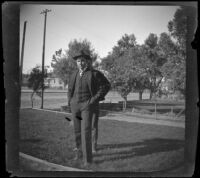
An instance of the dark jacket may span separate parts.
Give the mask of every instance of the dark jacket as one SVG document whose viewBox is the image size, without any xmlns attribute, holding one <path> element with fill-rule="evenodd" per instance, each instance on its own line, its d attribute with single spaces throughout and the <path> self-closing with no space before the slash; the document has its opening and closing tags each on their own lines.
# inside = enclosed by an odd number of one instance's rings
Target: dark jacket
<svg viewBox="0 0 200 178">
<path fill-rule="evenodd" d="M 107 94 L 110 89 L 110 84 L 108 80 L 106 78 L 100 71 L 93 69 L 92 69 L 87 72 L 87 80 L 88 85 L 91 95 L 92 96 L 90 100 L 90 104 L 92 104 L 96 103 L 105 99 L 105 95 Z M 71 75 L 68 87 L 68 105 L 70 105 L 71 97 L 72 99 L 73 95 L 75 87 L 76 75 L 77 75 L 79 71 L 77 70 Z"/>
</svg>

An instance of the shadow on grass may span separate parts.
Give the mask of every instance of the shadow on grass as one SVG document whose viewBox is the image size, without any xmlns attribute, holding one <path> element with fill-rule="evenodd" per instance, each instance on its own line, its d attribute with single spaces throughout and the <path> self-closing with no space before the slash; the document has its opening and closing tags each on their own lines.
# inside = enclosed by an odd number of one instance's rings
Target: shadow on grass
<svg viewBox="0 0 200 178">
<path fill-rule="evenodd" d="M 106 116 L 109 112 L 108 111 L 104 111 L 100 110 L 99 114 L 99 118 L 100 117 Z"/>
<path fill-rule="evenodd" d="M 98 157 L 107 156 L 109 157 L 104 157 L 103 160 L 96 160 L 95 163 L 101 163 L 105 161 L 113 161 L 121 159 L 126 159 L 137 156 L 143 156 L 155 153 L 164 152 L 166 152 L 178 150 L 182 148 L 184 148 L 184 141 L 182 140 L 169 139 L 165 139 L 155 138 L 156 139 L 146 140 L 142 141 L 144 142 L 129 143 L 113 144 L 109 144 L 99 145 L 99 151 L 102 151 L 102 153 L 98 153 L 94 156 Z M 119 150 L 121 149 L 127 149 L 123 151 L 122 151 Z M 105 152 L 103 152 L 107 150 L 111 153 L 106 152 L 105 154 Z M 120 151 L 115 151 L 116 149 L 120 149 L 118 150 Z"/>
<path fill-rule="evenodd" d="M 44 141 L 41 139 L 20 139 L 20 142 L 23 143 L 28 143 L 26 142 L 31 143 L 38 143 Z"/>
</svg>

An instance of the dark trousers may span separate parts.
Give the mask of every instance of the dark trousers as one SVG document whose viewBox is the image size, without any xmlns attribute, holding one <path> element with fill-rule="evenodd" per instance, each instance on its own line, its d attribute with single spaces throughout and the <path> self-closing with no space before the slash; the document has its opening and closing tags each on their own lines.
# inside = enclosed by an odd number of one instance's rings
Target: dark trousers
<svg viewBox="0 0 200 178">
<path fill-rule="evenodd" d="M 98 133 L 98 127 L 99 113 L 99 104 L 97 104 L 94 108 L 94 110 L 92 118 L 92 150 L 96 150 L 97 148 Z"/>
<path fill-rule="evenodd" d="M 93 117 L 94 117 L 98 116 L 98 112 L 95 116 L 95 114 L 97 110 L 95 105 L 91 105 L 87 106 L 87 102 L 79 103 L 78 103 L 74 100 L 72 100 L 71 104 L 71 108 L 73 120 L 74 127 L 75 139 L 76 146 L 78 150 L 82 150 L 83 156 L 83 160 L 86 162 L 92 162 L 92 146 L 94 146 L 96 145 L 96 141 L 98 136 L 97 131 L 98 133 L 98 129 L 96 129 L 96 127 L 98 123 L 98 121 L 93 122 Z M 94 140 L 94 145 L 92 143 L 92 135 L 94 135 L 95 139 Z M 94 128 L 93 132 L 94 134 L 92 134 L 92 128 Z"/>
</svg>

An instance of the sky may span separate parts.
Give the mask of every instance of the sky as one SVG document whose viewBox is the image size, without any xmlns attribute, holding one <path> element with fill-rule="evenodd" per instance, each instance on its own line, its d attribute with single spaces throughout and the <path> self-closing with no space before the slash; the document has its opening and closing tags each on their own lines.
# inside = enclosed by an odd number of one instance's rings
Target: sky
<svg viewBox="0 0 200 178">
<path fill-rule="evenodd" d="M 24 4 L 20 8 L 20 55 L 21 53 L 21 45 L 23 36 L 24 22 L 27 21 L 26 27 L 25 40 L 23 64 L 23 73 L 29 73 L 34 66 L 43 64 L 42 63 L 43 33 L 44 33 L 44 14 L 39 14 L 45 9 L 52 10 L 47 13 L 46 35 L 45 52 L 45 65 L 49 66 L 51 65 L 52 57 L 56 50 L 63 49 L 64 51 L 68 49 L 69 42 L 75 39 L 80 40 L 86 39 L 91 42 L 92 46 L 97 54 L 102 58 L 108 54 L 121 38 L 125 34 L 134 34 L 138 44 L 142 44 L 151 32 L 159 36 L 162 32 L 168 32 L 167 26 L 169 21 L 173 19 L 174 14 L 178 7 L 179 6 L 141 6 L 135 5 L 131 6 L 119 5 L 46 5 Z"/>
</svg>

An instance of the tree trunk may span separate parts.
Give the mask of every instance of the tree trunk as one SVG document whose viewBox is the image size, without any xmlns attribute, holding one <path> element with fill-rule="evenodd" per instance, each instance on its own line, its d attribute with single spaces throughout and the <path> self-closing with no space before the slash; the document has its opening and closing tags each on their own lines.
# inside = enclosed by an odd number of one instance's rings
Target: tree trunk
<svg viewBox="0 0 200 178">
<path fill-rule="evenodd" d="M 151 100 L 156 98 L 156 94 L 154 90 L 150 90 L 150 98 L 149 96 L 150 100 Z"/>
<path fill-rule="evenodd" d="M 124 97 L 123 106 L 123 111 L 127 110 L 126 109 L 127 101 L 127 97 Z"/>
<path fill-rule="evenodd" d="M 41 99 L 41 105 L 40 109 L 43 109 L 42 98 Z"/>
<path fill-rule="evenodd" d="M 151 101 L 153 94 L 152 89 L 151 91 L 150 89 L 150 94 L 149 98 Z"/>
<path fill-rule="evenodd" d="M 139 91 L 139 100 L 142 100 L 142 97 L 143 91 Z"/>
<path fill-rule="evenodd" d="M 31 100 L 31 105 L 33 110 L 33 100 Z"/>
<path fill-rule="evenodd" d="M 31 95 L 31 105 L 33 109 L 33 99 L 34 91 Z"/>
</svg>

